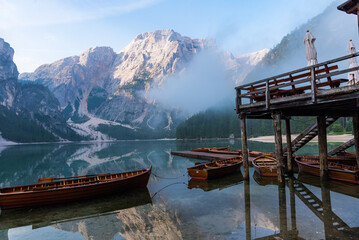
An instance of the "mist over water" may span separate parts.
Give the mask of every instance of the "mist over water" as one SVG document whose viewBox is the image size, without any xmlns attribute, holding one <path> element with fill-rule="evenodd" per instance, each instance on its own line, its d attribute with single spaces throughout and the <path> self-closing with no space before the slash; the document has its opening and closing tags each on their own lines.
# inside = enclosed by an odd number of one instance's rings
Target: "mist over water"
<svg viewBox="0 0 359 240">
<path fill-rule="evenodd" d="M 223 105 L 231 101 L 235 96 L 235 92 L 234 90 L 235 84 L 232 79 L 232 72 L 226 68 L 222 55 L 214 50 L 205 50 L 196 55 L 184 70 L 175 75 L 170 77 L 161 85 L 154 88 L 147 93 L 149 97 L 166 106 L 178 108 L 191 114 L 204 110 L 214 106 Z"/>
</svg>

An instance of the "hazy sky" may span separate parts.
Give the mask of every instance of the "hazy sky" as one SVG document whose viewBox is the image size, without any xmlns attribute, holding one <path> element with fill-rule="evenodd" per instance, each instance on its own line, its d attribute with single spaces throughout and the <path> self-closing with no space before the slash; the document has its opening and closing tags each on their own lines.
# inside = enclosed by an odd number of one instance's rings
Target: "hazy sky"
<svg viewBox="0 0 359 240">
<path fill-rule="evenodd" d="M 194 38 L 215 38 L 220 49 L 231 51 L 235 56 L 275 46 L 285 35 L 321 12 L 334 0 L 220 0 L 97 0 L 0 0 L 0 37 L 11 44 L 15 51 L 14 59 L 20 72 L 32 71 L 41 64 L 49 63 L 62 58 L 80 54 L 90 47 L 99 46 L 111 46 L 117 53 L 128 44 L 134 37 L 140 33 L 163 29 L 173 29 L 180 34 Z"/>
</svg>

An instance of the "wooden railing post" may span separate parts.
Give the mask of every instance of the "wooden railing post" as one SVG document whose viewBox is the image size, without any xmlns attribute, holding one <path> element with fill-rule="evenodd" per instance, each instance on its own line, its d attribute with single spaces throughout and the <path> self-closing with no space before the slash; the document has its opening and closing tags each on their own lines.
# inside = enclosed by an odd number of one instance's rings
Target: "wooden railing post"
<svg viewBox="0 0 359 240">
<path fill-rule="evenodd" d="M 311 72 L 311 90 L 312 102 L 315 103 L 316 101 L 316 83 L 315 68 L 313 67 L 312 66 L 310 70 Z"/>
<path fill-rule="evenodd" d="M 265 94 L 266 104 L 266 108 L 269 109 L 270 105 L 270 99 L 269 84 L 269 80 L 266 80 L 266 87 Z"/>
<path fill-rule="evenodd" d="M 241 93 L 241 89 L 239 88 L 237 88 L 236 91 L 236 111 L 238 115 L 239 113 L 239 109 L 242 103 L 241 96 L 240 98 Z"/>
</svg>

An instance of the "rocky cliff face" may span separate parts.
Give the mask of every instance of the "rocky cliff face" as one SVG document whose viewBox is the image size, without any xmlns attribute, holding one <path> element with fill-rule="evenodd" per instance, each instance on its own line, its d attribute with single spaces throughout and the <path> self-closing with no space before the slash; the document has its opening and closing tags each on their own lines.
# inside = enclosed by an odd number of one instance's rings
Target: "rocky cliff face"
<svg viewBox="0 0 359 240">
<path fill-rule="evenodd" d="M 22 85 L 18 83 L 18 73 L 17 68 L 13 60 L 14 50 L 4 40 L 0 38 L 0 104 L 1 122 L 0 131 L 5 139 L 18 142 L 45 141 L 51 141 L 71 139 L 81 139 L 68 127 L 63 115 L 58 101 L 54 95 L 45 87 L 40 85 L 28 84 Z"/>
<path fill-rule="evenodd" d="M 182 36 L 172 30 L 160 30 L 153 32 L 140 34 L 125 48 L 117 54 L 110 47 L 97 47 L 89 49 L 80 56 L 75 56 L 63 59 L 50 64 L 42 65 L 32 73 L 25 73 L 20 75 L 20 79 L 37 82 L 48 87 L 54 94 L 59 101 L 62 109 L 74 129 L 84 129 L 83 124 L 90 119 L 95 118 L 111 121 L 115 123 L 121 123 L 126 129 L 141 129 L 173 131 L 178 123 L 185 118 L 176 110 L 165 108 L 156 103 L 154 99 L 147 97 L 146 92 L 155 86 L 160 86 L 171 76 L 185 70 L 190 61 L 201 51 L 209 49 L 215 49 L 215 41 L 206 39 L 193 39 Z M 248 56 L 237 58 L 230 55 L 222 54 L 234 81 L 240 81 L 247 72 L 246 68 L 254 64 L 248 61 Z M 91 127 L 96 128 L 96 124 Z"/>
<path fill-rule="evenodd" d="M 17 81 L 18 73 L 17 68 L 13 61 L 14 50 L 10 47 L 11 46 L 0 37 L 0 105 L 7 107 L 11 107 L 13 103 L 15 97 L 17 85 Z"/>
</svg>

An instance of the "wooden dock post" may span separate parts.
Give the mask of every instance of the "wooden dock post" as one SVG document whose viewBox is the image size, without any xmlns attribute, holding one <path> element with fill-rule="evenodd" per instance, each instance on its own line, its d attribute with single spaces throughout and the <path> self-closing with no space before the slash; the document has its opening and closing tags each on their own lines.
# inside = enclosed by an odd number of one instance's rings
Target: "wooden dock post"
<svg viewBox="0 0 359 240">
<path fill-rule="evenodd" d="M 317 117 L 318 135 L 318 146 L 319 150 L 320 168 L 320 177 L 322 181 L 324 181 L 328 179 L 328 171 L 327 152 L 327 144 L 326 125 L 326 118 L 323 116 L 319 116 Z"/>
<path fill-rule="evenodd" d="M 356 154 L 356 159 L 358 167 L 359 165 L 359 115 L 358 113 L 354 116 L 353 117 L 353 124 L 354 138 L 354 142 Z"/>
<path fill-rule="evenodd" d="M 286 133 L 287 151 L 287 166 L 288 174 L 291 176 L 293 174 L 292 157 L 292 150 L 291 137 L 290 122 L 290 118 L 287 117 L 285 120 L 286 126 Z"/>
<path fill-rule="evenodd" d="M 284 173 L 283 151 L 282 148 L 282 140 L 281 121 L 281 114 L 279 113 L 273 113 L 274 132 L 275 134 L 275 142 L 276 154 L 277 166 L 278 184 L 281 188 L 285 186 Z"/>
<path fill-rule="evenodd" d="M 245 115 L 241 115 L 240 117 L 241 121 L 241 131 L 242 147 L 242 151 L 243 169 L 243 176 L 245 180 L 249 180 L 249 172 L 248 153 L 247 141 L 246 124 L 246 117 Z"/>
</svg>

